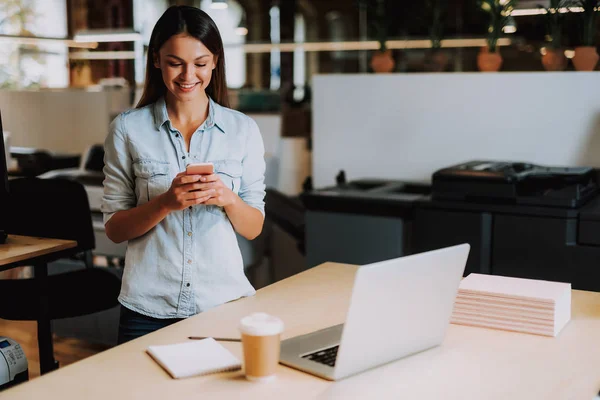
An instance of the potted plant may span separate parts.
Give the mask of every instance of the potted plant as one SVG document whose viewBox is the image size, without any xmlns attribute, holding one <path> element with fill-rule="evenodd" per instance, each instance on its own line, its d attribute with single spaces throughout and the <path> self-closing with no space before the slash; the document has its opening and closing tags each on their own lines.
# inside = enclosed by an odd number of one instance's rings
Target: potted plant
<svg viewBox="0 0 600 400">
<path fill-rule="evenodd" d="M 431 51 L 426 55 L 425 64 L 425 70 L 432 72 L 440 72 L 446 69 L 448 62 L 448 55 L 441 50 L 442 46 L 442 41 L 444 37 L 444 27 L 447 14 L 447 0 L 426 0 L 425 4 L 426 8 L 426 18 L 429 25 L 429 36 L 431 43 Z"/>
<path fill-rule="evenodd" d="M 502 65 L 503 60 L 498 50 L 497 45 L 498 40 L 502 35 L 511 18 L 510 15 L 516 4 L 517 0 L 477 0 L 478 4 L 482 10 L 489 15 L 489 23 L 487 39 L 487 46 L 482 48 L 478 56 L 477 63 L 480 70 L 486 72 L 499 71 Z"/>
<path fill-rule="evenodd" d="M 600 7 L 600 0 L 574 0 L 571 4 L 575 7 L 579 7 L 584 10 L 580 15 L 578 26 L 581 26 L 582 45 L 575 48 L 575 55 L 573 59 L 573 63 L 577 71 L 593 71 L 598 63 L 599 56 L 597 52 L 595 39 L 596 33 L 597 12 Z"/>
<path fill-rule="evenodd" d="M 386 0 L 359 0 L 359 5 L 374 15 L 373 23 L 379 47 L 373 54 L 370 65 L 373 70 L 378 73 L 388 73 L 393 71 L 395 67 L 395 62 L 391 50 L 387 48 L 386 44 L 388 32 L 388 19 L 386 9 Z"/>
<path fill-rule="evenodd" d="M 547 71 L 561 71 L 566 68 L 568 61 L 564 53 L 564 48 L 562 47 L 563 29 L 565 14 L 558 11 L 563 8 L 567 8 L 570 4 L 570 0 L 550 0 L 549 7 L 545 8 L 541 6 L 546 12 L 545 16 L 547 32 L 547 39 L 548 43 L 545 48 L 545 53 L 542 57 L 542 64 Z"/>
</svg>

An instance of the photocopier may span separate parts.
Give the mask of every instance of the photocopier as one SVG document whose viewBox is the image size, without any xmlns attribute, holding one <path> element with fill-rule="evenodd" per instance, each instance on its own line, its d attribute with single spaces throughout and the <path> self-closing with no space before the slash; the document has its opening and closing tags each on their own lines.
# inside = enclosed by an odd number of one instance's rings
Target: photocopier
<svg viewBox="0 0 600 400">
<path fill-rule="evenodd" d="M 473 272 L 568 282 L 576 289 L 600 291 L 600 189 L 597 169 L 587 167 L 561 167 L 537 165 L 532 163 L 488 160 L 476 160 L 462 163 L 438 170 L 432 176 L 431 196 L 418 201 L 415 206 L 413 241 L 413 251 L 418 252 L 469 241 L 472 247 L 465 273 Z"/>
<path fill-rule="evenodd" d="M 482 161 L 471 161 L 443 169 L 434 173 L 432 179 L 432 196 L 436 199 L 442 199 L 487 202 L 492 203 L 507 203 L 556 207 L 575 208 L 580 206 L 598 194 L 598 186 L 596 173 L 592 167 L 550 167 L 520 162 Z"/>
</svg>

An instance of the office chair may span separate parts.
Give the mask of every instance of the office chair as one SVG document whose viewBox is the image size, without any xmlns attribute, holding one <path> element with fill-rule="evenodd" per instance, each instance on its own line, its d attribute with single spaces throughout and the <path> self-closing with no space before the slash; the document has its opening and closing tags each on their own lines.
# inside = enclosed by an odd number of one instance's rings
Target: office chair
<svg viewBox="0 0 600 400">
<path fill-rule="evenodd" d="M 81 157 L 79 155 L 65 154 L 58 154 L 45 150 L 34 148 L 12 146 L 10 151 L 12 156 L 17 162 L 20 176 L 24 176 L 31 177 L 40 175 L 48 171 L 76 167 L 80 162 Z"/>
<path fill-rule="evenodd" d="M 90 209 L 86 192 L 82 185 L 78 182 L 62 179 L 19 178 L 9 181 L 10 194 L 8 204 L 3 204 L 0 211 L 6 231 L 11 234 L 71 240 L 78 241 L 71 254 L 85 254 L 80 258 L 86 266 L 82 269 L 48 276 L 48 308 L 50 319 L 73 317 L 89 314 L 115 307 L 120 289 L 120 278 L 106 269 L 93 266 L 91 250 L 95 247 L 95 242 Z M 11 305 L 7 307 L 0 307 L 0 318 L 11 320 L 37 320 L 39 316 L 40 298 L 35 296 L 38 288 L 36 279 L 0 279 L 0 304 Z"/>
</svg>

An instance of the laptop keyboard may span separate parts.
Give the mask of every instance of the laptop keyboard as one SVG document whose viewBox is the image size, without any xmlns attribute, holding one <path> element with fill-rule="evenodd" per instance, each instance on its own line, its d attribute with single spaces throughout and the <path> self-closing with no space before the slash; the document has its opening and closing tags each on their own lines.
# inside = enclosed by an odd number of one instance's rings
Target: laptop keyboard
<svg viewBox="0 0 600 400">
<path fill-rule="evenodd" d="M 339 345 L 322 350 L 309 354 L 302 356 L 304 358 L 333 367 L 335 364 Z"/>
</svg>

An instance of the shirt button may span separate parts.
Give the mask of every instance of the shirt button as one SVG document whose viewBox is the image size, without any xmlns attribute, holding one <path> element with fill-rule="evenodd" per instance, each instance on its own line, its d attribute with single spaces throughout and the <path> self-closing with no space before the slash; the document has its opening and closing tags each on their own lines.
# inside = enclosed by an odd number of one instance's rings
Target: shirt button
<svg viewBox="0 0 600 400">
<path fill-rule="evenodd" d="M 182 159 L 185 159 L 186 157 L 187 156 L 182 156 Z"/>
<path fill-rule="evenodd" d="M 192 210 L 192 206 L 189 206 L 189 210 Z"/>
<path fill-rule="evenodd" d="M 193 263 L 192 262 L 191 258 L 190 260 L 189 258 L 187 262 L 189 263 L 187 264 L 189 264 Z"/>
<path fill-rule="evenodd" d="M 175 137 L 176 136 L 178 138 L 180 136 L 179 133 L 176 133 Z"/>
<path fill-rule="evenodd" d="M 190 287 L 190 283 L 187 283 L 186 286 L 189 287 Z"/>
<path fill-rule="evenodd" d="M 192 236 L 192 232 L 188 232 L 188 236 L 192 237 L 190 236 Z"/>
</svg>

